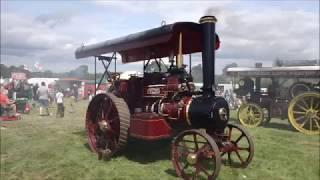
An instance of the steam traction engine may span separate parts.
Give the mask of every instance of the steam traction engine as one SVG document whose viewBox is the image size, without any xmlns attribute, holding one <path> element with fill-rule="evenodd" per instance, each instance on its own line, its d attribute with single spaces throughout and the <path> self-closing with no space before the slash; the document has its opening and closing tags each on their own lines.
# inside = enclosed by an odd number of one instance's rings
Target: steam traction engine
<svg viewBox="0 0 320 180">
<path fill-rule="evenodd" d="M 109 79 L 112 85 L 108 93 L 95 95 L 88 107 L 86 118 L 86 127 L 88 138 L 88 142 L 92 151 L 96 152 L 100 158 L 109 158 L 126 146 L 128 137 L 132 137 L 145 140 L 157 140 L 165 138 L 175 137 L 172 142 L 172 161 L 177 174 L 184 179 L 203 177 L 214 180 L 218 175 L 220 169 L 222 158 L 226 157 L 227 161 L 230 165 L 245 167 L 251 162 L 254 152 L 253 143 L 248 133 L 240 126 L 229 124 L 229 108 L 227 102 L 222 97 L 215 97 L 212 87 L 214 82 L 215 50 L 219 48 L 220 42 L 215 32 L 216 17 L 212 16 L 205 16 L 200 19 L 200 23 L 184 22 L 179 22 L 157 28 L 88 46 L 82 46 L 75 51 L 76 58 L 83 58 L 92 56 L 101 61 L 107 70 L 117 51 L 121 55 L 122 63 L 127 63 L 143 61 L 144 65 L 144 77 L 132 76 L 126 80 L 119 78 L 118 74 Z M 190 54 L 202 51 L 203 77 L 203 86 L 202 91 L 196 91 L 192 82 L 191 72 L 187 73 L 183 63 L 183 54 Z M 166 67 L 162 60 L 165 56 L 169 58 L 170 67 Z M 154 68 L 148 68 L 152 59 L 158 67 Z M 113 53 L 112 57 L 100 56 L 107 53 Z M 152 69 L 157 69 L 158 72 L 152 71 Z M 105 74 L 110 74 L 106 69 Z M 189 65 L 191 65 L 191 54 Z"/>
</svg>

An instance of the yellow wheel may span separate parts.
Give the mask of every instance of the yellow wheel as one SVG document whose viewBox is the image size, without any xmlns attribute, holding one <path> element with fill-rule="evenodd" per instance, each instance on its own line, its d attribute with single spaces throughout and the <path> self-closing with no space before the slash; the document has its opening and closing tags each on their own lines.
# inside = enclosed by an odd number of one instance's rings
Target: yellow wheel
<svg viewBox="0 0 320 180">
<path fill-rule="evenodd" d="M 238 118 L 242 125 L 243 125 L 250 128 L 259 126 L 262 122 L 264 118 L 264 114 L 263 110 L 259 105 L 252 103 L 247 103 L 249 104 L 245 104 L 241 105 L 238 111 Z"/>
<path fill-rule="evenodd" d="M 293 127 L 299 131 L 305 134 L 313 135 L 320 134 L 320 93 L 314 92 L 308 92 L 299 95 L 295 97 L 290 101 L 288 109 L 288 118 Z"/>
</svg>

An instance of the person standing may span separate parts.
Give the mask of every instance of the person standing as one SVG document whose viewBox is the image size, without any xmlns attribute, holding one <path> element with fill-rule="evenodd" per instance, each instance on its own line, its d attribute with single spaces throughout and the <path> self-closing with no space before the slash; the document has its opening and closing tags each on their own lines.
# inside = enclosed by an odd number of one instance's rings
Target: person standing
<svg viewBox="0 0 320 180">
<path fill-rule="evenodd" d="M 37 91 L 39 87 L 38 83 L 36 83 L 35 87 L 34 85 L 32 91 L 33 89 L 33 99 L 35 102 L 38 101 Z"/>
<path fill-rule="evenodd" d="M 56 94 L 56 98 L 57 108 L 56 117 L 61 116 L 59 117 L 64 117 L 64 109 L 63 98 L 64 96 L 62 92 L 61 93 L 61 89 L 58 89 L 57 93 Z"/>
<path fill-rule="evenodd" d="M 38 100 L 40 104 L 40 116 L 46 115 L 45 116 L 51 115 L 49 113 L 48 104 L 49 106 L 49 91 L 47 87 L 46 86 L 45 82 L 41 82 L 41 87 L 39 87 L 37 91 L 38 99 Z M 43 112 L 45 109 L 45 115 Z"/>
</svg>

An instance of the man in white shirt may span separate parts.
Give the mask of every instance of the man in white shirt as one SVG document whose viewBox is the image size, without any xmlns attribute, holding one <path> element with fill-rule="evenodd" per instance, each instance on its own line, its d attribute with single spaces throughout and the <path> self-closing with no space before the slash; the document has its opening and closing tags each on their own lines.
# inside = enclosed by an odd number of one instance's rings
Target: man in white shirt
<svg viewBox="0 0 320 180">
<path fill-rule="evenodd" d="M 63 98 L 64 96 L 62 92 L 61 93 L 61 89 L 58 89 L 57 93 L 56 94 L 57 111 L 56 116 L 56 117 L 60 116 L 58 117 L 64 117 L 64 109 Z"/>
</svg>

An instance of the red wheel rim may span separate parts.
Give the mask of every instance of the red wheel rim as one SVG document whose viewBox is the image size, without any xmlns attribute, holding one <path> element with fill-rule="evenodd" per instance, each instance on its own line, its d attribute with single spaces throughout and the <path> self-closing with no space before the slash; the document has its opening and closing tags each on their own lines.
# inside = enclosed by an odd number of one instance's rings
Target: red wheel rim
<svg viewBox="0 0 320 180">
<path fill-rule="evenodd" d="M 183 132 L 176 137 L 172 145 L 172 161 L 175 168 L 177 175 L 186 179 L 197 179 L 203 177 L 207 179 L 214 179 L 217 177 L 220 170 L 221 162 L 219 150 L 217 146 L 211 137 L 197 130 L 189 130 Z"/>
<path fill-rule="evenodd" d="M 254 153 L 254 147 L 253 142 L 250 136 L 246 130 L 240 126 L 236 125 L 228 124 L 226 129 L 226 133 L 227 137 L 226 143 L 231 145 L 226 150 L 221 153 L 221 157 L 222 157 L 227 154 L 227 158 L 229 165 L 236 167 L 247 167 L 250 162 L 252 161 Z"/>
<path fill-rule="evenodd" d="M 97 152 L 101 149 L 104 150 L 109 149 L 110 153 L 114 153 L 116 150 L 119 137 L 120 127 L 118 112 L 116 107 L 113 101 L 105 94 L 99 94 L 93 98 L 88 107 L 86 117 L 86 129 L 87 133 L 88 141 L 90 148 L 93 152 Z"/>
</svg>

